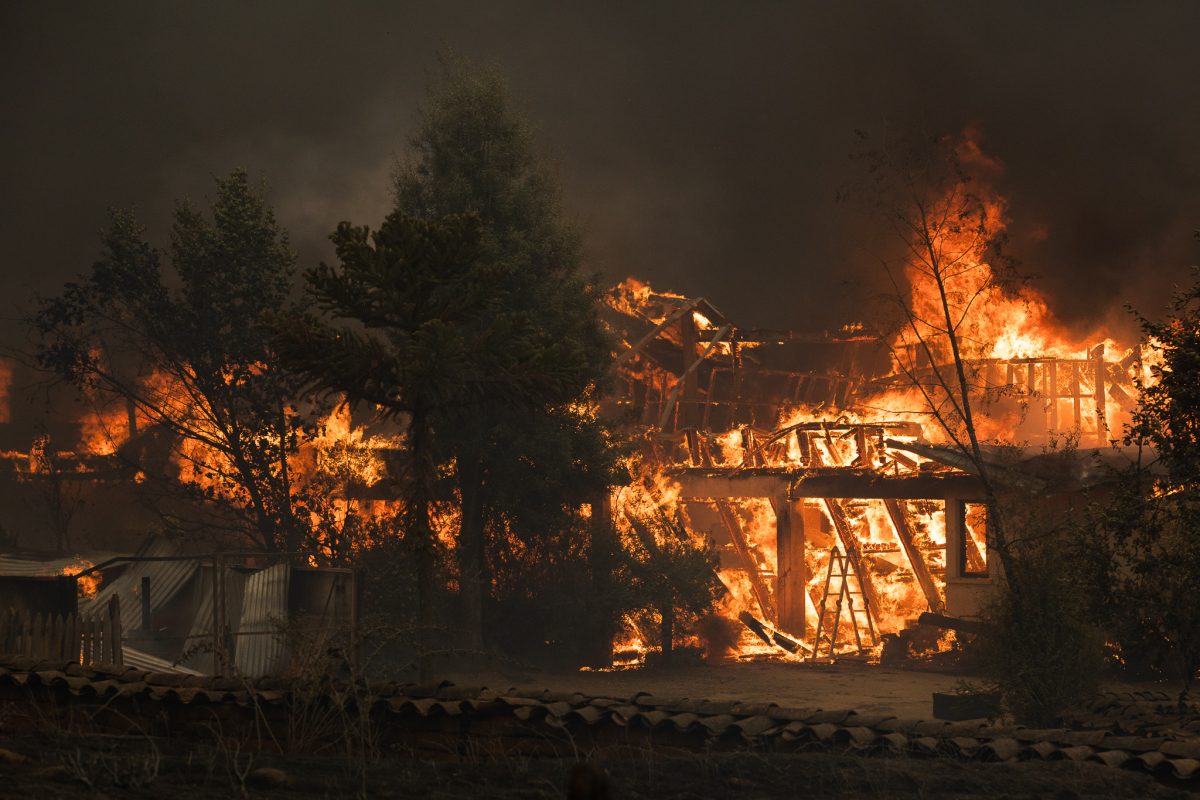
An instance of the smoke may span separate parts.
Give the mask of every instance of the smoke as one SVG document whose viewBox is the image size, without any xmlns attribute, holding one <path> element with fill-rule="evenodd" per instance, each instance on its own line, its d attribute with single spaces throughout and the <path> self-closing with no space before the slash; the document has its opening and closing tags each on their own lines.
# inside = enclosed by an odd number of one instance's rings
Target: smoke
<svg viewBox="0 0 1200 800">
<path fill-rule="evenodd" d="M 240 164 L 265 180 L 304 266 L 330 256 L 326 236 L 342 218 L 376 225 L 389 206 L 389 172 L 404 150 L 439 47 L 500 66 L 537 126 L 548 155 L 558 162 L 567 207 L 585 231 L 591 266 L 613 280 L 634 273 L 666 288 L 707 298 L 743 324 L 822 330 L 852 319 L 873 267 L 858 248 L 862 222 L 836 199 L 860 166 L 849 159 L 856 129 L 953 133 L 977 124 L 985 150 L 1006 165 L 997 187 L 1010 198 L 1012 249 L 1067 323 L 1088 327 L 1109 318 L 1127 326 L 1126 301 L 1153 315 L 1196 256 L 1191 231 L 1200 225 L 1200 104 L 1195 103 L 1194 42 L 1200 7 L 1114 4 L 830 4 L 693 2 L 564 4 L 478 1 L 424 4 L 369 3 L 7 4 L 0 13 L 0 86 L 5 187 L 0 216 L 2 317 L 18 316 L 35 292 L 48 293 L 91 264 L 106 206 L 136 205 L 161 243 L 175 197 L 203 198 L 212 177 Z"/>
</svg>

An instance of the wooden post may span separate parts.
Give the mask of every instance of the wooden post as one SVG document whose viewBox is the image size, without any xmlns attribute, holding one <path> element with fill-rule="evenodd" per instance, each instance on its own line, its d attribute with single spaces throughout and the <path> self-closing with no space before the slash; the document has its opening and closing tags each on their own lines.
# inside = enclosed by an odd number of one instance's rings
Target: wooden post
<svg viewBox="0 0 1200 800">
<path fill-rule="evenodd" d="M 1057 372 L 1057 361 L 1051 361 L 1046 367 L 1046 372 L 1043 380 L 1047 387 L 1047 395 L 1049 406 L 1049 429 L 1052 431 L 1058 431 L 1059 426 L 1058 403 Z"/>
<path fill-rule="evenodd" d="M 777 496 L 770 499 L 776 516 L 777 556 L 775 594 L 779 627 L 788 633 L 803 639 L 807 637 L 805 593 L 807 589 L 808 577 L 805 558 L 806 542 L 803 513 L 803 501 L 790 501 L 787 496 Z"/>
<path fill-rule="evenodd" d="M 1105 382 L 1106 378 L 1105 363 L 1105 345 L 1102 341 L 1092 352 L 1093 360 L 1095 394 L 1094 392 L 1095 410 L 1097 421 L 1097 440 L 1100 445 L 1107 444 L 1108 427 L 1106 420 L 1106 389 Z"/>
<path fill-rule="evenodd" d="M 1026 366 L 1026 381 L 1028 398 L 1027 402 L 1031 405 L 1034 398 L 1037 392 L 1036 379 L 1035 373 L 1036 367 L 1034 362 L 1031 359 Z"/>
<path fill-rule="evenodd" d="M 80 664 L 87 665 L 93 663 L 92 654 L 92 644 L 91 640 L 92 622 L 92 617 L 85 617 L 80 620 Z"/>
<path fill-rule="evenodd" d="M 79 615 L 76 613 L 69 616 L 69 628 L 65 640 L 65 644 L 68 650 L 69 656 L 73 661 L 81 661 L 81 653 L 80 630 L 81 620 Z"/>
<path fill-rule="evenodd" d="M 45 649 L 45 654 L 50 658 L 57 660 L 62 659 L 62 641 L 64 621 L 61 615 L 56 614 L 48 618 L 48 637 Z"/>
<path fill-rule="evenodd" d="M 224 649 L 224 591 L 223 570 L 224 560 L 222 554 L 214 554 L 213 565 L 212 634 L 213 638 L 213 675 L 224 675 L 226 659 Z"/>
<path fill-rule="evenodd" d="M 123 629 L 119 597 L 114 594 L 109 603 L 110 620 L 112 633 L 111 640 L 111 663 L 119 666 L 123 665 Z"/>
<path fill-rule="evenodd" d="M 45 621 L 41 613 L 34 614 L 28 651 L 26 654 L 37 659 L 44 650 L 45 630 Z"/>
<path fill-rule="evenodd" d="M 1071 365 L 1071 388 L 1073 403 L 1074 426 L 1077 431 L 1081 431 L 1082 427 L 1081 398 L 1080 375 L 1080 366 L 1078 361 L 1073 361 Z"/>
</svg>

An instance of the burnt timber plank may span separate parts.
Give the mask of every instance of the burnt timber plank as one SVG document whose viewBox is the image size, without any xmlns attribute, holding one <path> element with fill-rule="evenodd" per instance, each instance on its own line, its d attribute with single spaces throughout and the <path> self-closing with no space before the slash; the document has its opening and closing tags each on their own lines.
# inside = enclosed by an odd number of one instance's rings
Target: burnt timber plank
<svg viewBox="0 0 1200 800">
<path fill-rule="evenodd" d="M 938 593 L 931 574 L 921 552 L 916 546 L 911 528 L 898 500 L 886 498 L 883 502 L 907 557 L 914 575 L 923 592 L 931 610 L 936 613 L 943 613 L 944 604 Z"/>
<path fill-rule="evenodd" d="M 723 523 L 727 529 L 736 550 L 752 568 L 747 570 L 755 597 L 763 614 L 772 625 L 778 624 L 776 611 L 768 589 L 757 568 L 757 564 L 736 513 L 729 501 L 725 499 L 717 499 L 715 504 Z"/>
<path fill-rule="evenodd" d="M 684 468 L 669 472 L 680 483 L 682 497 L 699 499 L 708 498 L 771 497 L 786 493 L 791 499 L 810 498 L 904 499 L 945 499 L 949 497 L 984 497 L 983 488 L 977 476 L 962 474 L 932 474 L 897 476 L 882 474 L 867 469 L 845 468 L 809 469 L 799 468 Z"/>
</svg>

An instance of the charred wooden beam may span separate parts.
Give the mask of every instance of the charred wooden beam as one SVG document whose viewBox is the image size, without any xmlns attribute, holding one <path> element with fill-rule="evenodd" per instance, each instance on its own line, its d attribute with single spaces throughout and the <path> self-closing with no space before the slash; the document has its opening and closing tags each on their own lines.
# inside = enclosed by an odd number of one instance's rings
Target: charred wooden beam
<svg viewBox="0 0 1200 800">
<path fill-rule="evenodd" d="M 1106 417 L 1106 398 L 1105 381 L 1106 377 L 1105 350 L 1105 345 L 1102 341 L 1092 352 L 1094 372 L 1094 387 L 1095 410 L 1097 421 L 1097 442 L 1101 445 L 1107 444 L 1108 428 Z"/>
<path fill-rule="evenodd" d="M 685 314 L 690 315 L 699 300 L 694 300 L 687 303 L 675 311 L 636 342 L 626 351 L 618 356 L 614 361 L 613 368 L 616 369 L 641 351 L 647 344 L 655 339 L 665 330 L 682 318 Z"/>
<path fill-rule="evenodd" d="M 772 343 L 795 342 L 830 345 L 843 344 L 870 343 L 881 343 L 879 337 L 867 336 L 832 337 L 822 334 L 815 334 L 782 329 L 750 328 L 739 328 L 738 333 L 739 341 L 753 343 Z M 712 331 L 700 331 L 701 340 L 711 335 Z"/>
<path fill-rule="evenodd" d="M 745 474 L 739 474 L 742 470 L 730 470 L 726 472 L 693 470 L 685 470 L 672 474 L 678 481 L 681 488 L 681 498 L 686 499 L 757 497 L 768 497 L 787 493 L 790 480 L 788 475 L 753 474 L 754 470 L 745 470 Z"/>
<path fill-rule="evenodd" d="M 790 496 L 794 498 L 913 499 L 944 499 L 948 497 L 983 497 L 982 483 L 976 476 L 956 474 L 936 475 L 891 476 L 869 471 L 865 472 L 846 470 L 846 474 L 815 474 L 798 477 L 791 485 Z"/>
<path fill-rule="evenodd" d="M 756 600 L 765 617 L 773 624 L 777 624 L 777 613 L 769 589 L 763 580 L 749 544 L 735 511 L 728 500 L 721 499 L 714 501 L 720 517 L 728 532 L 736 550 L 753 568 L 747 571 Z"/>
<path fill-rule="evenodd" d="M 931 610 L 938 613 L 944 612 L 944 603 L 938 593 L 933 578 L 921 552 L 916 545 L 911 527 L 900 503 L 894 499 L 884 499 L 884 504 L 911 568 Z"/>
<path fill-rule="evenodd" d="M 773 644 L 772 639 L 765 626 L 751 614 L 743 610 L 738 617 L 739 620 L 766 644 Z"/>
<path fill-rule="evenodd" d="M 982 483 L 977 476 L 957 474 L 887 475 L 870 470 L 851 468 L 835 468 L 815 469 L 766 467 L 762 468 L 686 468 L 671 470 L 669 474 L 679 482 L 683 499 L 689 499 L 787 496 L 794 500 L 804 498 L 909 499 L 983 498 Z"/>
<path fill-rule="evenodd" d="M 800 643 L 792 639 L 779 631 L 774 631 L 771 638 L 776 645 L 785 650 L 791 653 L 797 653 L 801 647 Z"/>
<path fill-rule="evenodd" d="M 668 421 L 675 412 L 677 406 L 683 411 L 693 410 L 693 405 L 697 402 L 694 396 L 695 388 L 695 371 L 711 354 L 720 340 L 719 336 L 713 340 L 698 358 L 693 355 L 694 360 L 687 362 L 688 349 L 686 338 L 684 350 L 687 367 L 681 376 L 664 406 L 658 427 L 662 430 L 666 430 Z M 721 329 L 722 336 L 730 332 L 733 328 L 728 325 Z"/>
</svg>

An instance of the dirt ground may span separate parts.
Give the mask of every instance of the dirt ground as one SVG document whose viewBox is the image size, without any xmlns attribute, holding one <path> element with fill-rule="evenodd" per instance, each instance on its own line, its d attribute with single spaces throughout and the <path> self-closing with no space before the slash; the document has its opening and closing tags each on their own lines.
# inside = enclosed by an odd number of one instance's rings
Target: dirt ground
<svg viewBox="0 0 1200 800">
<path fill-rule="evenodd" d="M 641 692 L 667 697 L 773 703 L 791 708 L 853 709 L 862 713 L 882 713 L 908 718 L 931 718 L 933 692 L 951 692 L 970 676 L 911 670 L 902 670 L 843 661 L 836 664 L 817 664 L 782 662 L 757 662 L 642 669 L 607 672 L 573 671 L 543 671 L 512 669 L 449 672 L 447 678 L 462 686 L 514 687 L 578 692 L 598 696 L 628 697 Z"/>
</svg>

